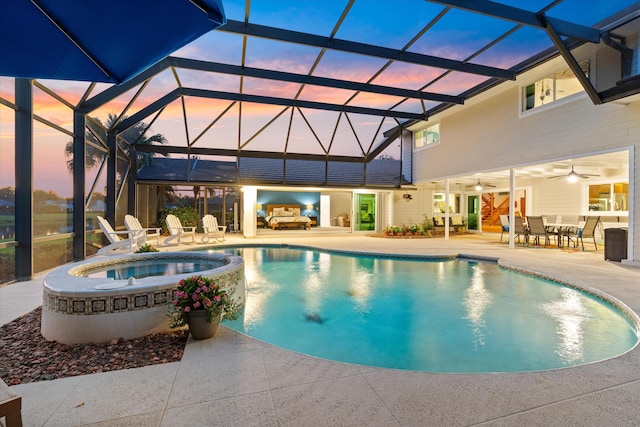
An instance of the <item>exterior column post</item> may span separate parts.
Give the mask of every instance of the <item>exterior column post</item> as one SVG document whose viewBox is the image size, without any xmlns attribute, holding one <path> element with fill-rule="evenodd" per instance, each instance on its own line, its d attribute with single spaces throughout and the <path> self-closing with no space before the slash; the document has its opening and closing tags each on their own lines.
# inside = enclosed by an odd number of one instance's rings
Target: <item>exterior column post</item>
<svg viewBox="0 0 640 427">
<path fill-rule="evenodd" d="M 86 202 L 85 173 L 85 152 L 86 148 L 85 139 L 85 115 L 74 110 L 73 119 L 73 131 L 74 133 L 73 142 L 73 216 L 72 223 L 74 236 L 73 239 L 73 259 L 76 261 L 86 259 Z"/>
<path fill-rule="evenodd" d="M 15 271 L 16 279 L 20 281 L 33 279 L 33 255 L 34 249 L 33 240 L 34 236 L 33 223 L 33 107 L 32 84 L 31 80 L 15 78 L 15 101 L 17 108 L 15 115 L 15 230 L 17 246 L 15 250 Z"/>
<path fill-rule="evenodd" d="M 116 135 L 112 132 L 108 132 L 107 136 L 108 156 L 107 160 L 106 205 L 105 219 L 109 222 L 114 229 L 117 227 L 115 223 L 116 217 L 116 207 L 117 199 L 116 178 L 117 158 Z"/>
</svg>

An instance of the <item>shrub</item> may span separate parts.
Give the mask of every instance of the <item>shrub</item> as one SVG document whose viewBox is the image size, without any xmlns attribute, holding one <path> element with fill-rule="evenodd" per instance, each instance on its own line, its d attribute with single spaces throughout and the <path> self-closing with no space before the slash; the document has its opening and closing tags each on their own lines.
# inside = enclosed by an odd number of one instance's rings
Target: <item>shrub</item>
<svg viewBox="0 0 640 427">
<path fill-rule="evenodd" d="M 136 253 L 158 252 L 159 252 L 159 250 L 151 245 L 149 244 L 143 244 L 145 245 L 141 245 L 135 252 Z"/>
<path fill-rule="evenodd" d="M 422 223 L 422 229 L 425 233 L 426 232 L 433 229 L 433 226 L 432 221 L 428 216 L 426 213 L 424 216 L 424 219 Z"/>
<path fill-rule="evenodd" d="M 172 214 L 176 216 L 180 221 L 183 227 L 197 227 L 201 230 L 201 219 L 199 213 L 195 208 L 191 207 L 177 207 L 175 208 L 165 209 L 161 210 L 160 215 L 159 222 L 161 225 L 163 234 L 168 234 L 168 230 L 166 226 L 166 222 L 165 220 L 167 215 Z"/>
</svg>

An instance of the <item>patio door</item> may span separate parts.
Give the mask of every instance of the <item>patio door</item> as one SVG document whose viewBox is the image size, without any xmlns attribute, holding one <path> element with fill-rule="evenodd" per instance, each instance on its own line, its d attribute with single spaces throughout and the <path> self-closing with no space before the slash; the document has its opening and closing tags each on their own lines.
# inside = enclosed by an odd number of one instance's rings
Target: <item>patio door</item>
<svg viewBox="0 0 640 427">
<path fill-rule="evenodd" d="M 480 216 L 480 199 L 479 195 L 469 195 L 467 199 L 467 216 L 468 230 L 480 230 L 480 223 L 481 225 Z"/>
<path fill-rule="evenodd" d="M 359 193 L 355 193 L 355 206 L 354 213 L 355 211 L 353 226 L 354 231 L 368 231 L 376 229 L 375 223 L 376 213 L 376 194 Z"/>
</svg>

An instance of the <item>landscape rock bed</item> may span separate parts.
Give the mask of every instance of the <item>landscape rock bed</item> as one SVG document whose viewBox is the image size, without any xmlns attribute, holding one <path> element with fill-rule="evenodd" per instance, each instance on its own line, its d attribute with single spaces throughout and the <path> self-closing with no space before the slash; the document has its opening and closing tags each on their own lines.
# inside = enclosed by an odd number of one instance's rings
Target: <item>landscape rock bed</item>
<svg viewBox="0 0 640 427">
<path fill-rule="evenodd" d="M 180 361 L 188 338 L 188 330 L 180 330 L 165 334 L 156 334 L 127 341 L 119 340 L 108 343 L 67 345 L 45 340 L 40 331 L 40 327 L 42 308 L 40 307 L 7 324 L 0 327 L 0 376 L 5 383 L 13 385 L 95 373 L 119 370 Z"/>
</svg>

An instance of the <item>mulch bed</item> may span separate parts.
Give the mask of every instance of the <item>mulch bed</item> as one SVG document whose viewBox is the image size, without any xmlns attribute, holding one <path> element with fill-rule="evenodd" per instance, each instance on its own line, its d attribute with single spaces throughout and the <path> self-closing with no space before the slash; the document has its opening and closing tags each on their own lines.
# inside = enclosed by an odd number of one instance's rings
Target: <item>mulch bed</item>
<svg viewBox="0 0 640 427">
<path fill-rule="evenodd" d="M 389 235 L 385 233 L 370 233 L 365 236 L 378 238 L 401 239 L 422 239 L 437 238 L 441 238 L 445 236 L 445 231 L 433 231 L 430 235 L 417 234 L 413 235 L 405 234 L 407 235 Z M 459 235 L 472 234 L 467 232 L 458 232 L 451 230 L 450 233 L 451 236 L 455 235 Z"/>
<path fill-rule="evenodd" d="M 9 385 L 34 382 L 95 373 L 119 370 L 180 361 L 188 338 L 188 331 L 182 330 L 164 334 L 157 334 L 126 341 L 122 340 L 99 344 L 85 344 L 67 345 L 45 340 L 40 331 L 41 314 L 42 310 L 40 307 L 7 324 L 0 327 L 0 378 Z"/>
</svg>

